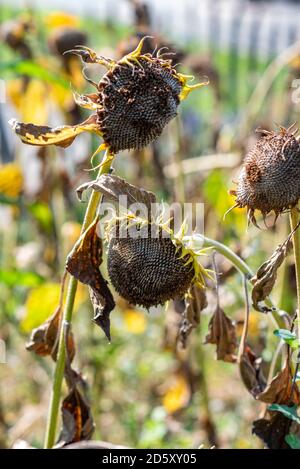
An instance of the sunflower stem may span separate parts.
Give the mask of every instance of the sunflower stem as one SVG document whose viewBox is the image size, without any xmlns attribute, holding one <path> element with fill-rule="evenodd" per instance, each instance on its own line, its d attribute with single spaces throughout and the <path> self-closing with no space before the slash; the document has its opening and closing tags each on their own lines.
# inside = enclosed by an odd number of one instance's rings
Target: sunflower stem
<svg viewBox="0 0 300 469">
<path fill-rule="evenodd" d="M 251 283 L 251 279 L 254 275 L 247 263 L 236 254 L 229 248 L 223 244 L 217 241 L 198 234 L 194 234 L 192 238 L 190 237 L 185 237 L 184 240 L 188 240 L 195 242 L 195 249 L 207 248 L 212 247 L 218 252 L 229 260 L 242 275 L 245 276 L 249 283 Z M 283 312 L 276 308 L 270 298 L 266 298 L 264 302 L 270 308 L 272 308 L 272 316 L 277 328 L 287 328 L 288 322 L 286 319 L 286 313 Z M 200 243 L 197 247 L 197 240 Z"/>
<path fill-rule="evenodd" d="M 65 306 L 62 317 L 60 327 L 57 359 L 55 367 L 52 388 L 47 424 L 44 447 L 47 448 L 52 448 L 55 442 L 57 424 L 62 385 L 64 374 L 66 358 L 65 340 L 65 336 L 71 324 L 73 311 L 77 288 L 77 280 L 71 276 L 69 282 Z M 89 200 L 82 226 L 81 233 L 84 233 L 93 221 L 95 217 L 98 206 L 102 195 L 98 192 L 92 191 Z M 101 165 L 97 177 L 109 172 L 112 160 L 113 160 L 113 155 L 107 150 L 105 154 Z"/>
<path fill-rule="evenodd" d="M 293 248 L 295 264 L 296 281 L 297 297 L 297 330 L 298 340 L 300 340 L 300 232 L 297 228 L 300 220 L 299 215 L 298 206 L 291 208 L 290 215 L 290 223 L 292 231 L 294 231 L 292 239 L 293 239 Z"/>
</svg>

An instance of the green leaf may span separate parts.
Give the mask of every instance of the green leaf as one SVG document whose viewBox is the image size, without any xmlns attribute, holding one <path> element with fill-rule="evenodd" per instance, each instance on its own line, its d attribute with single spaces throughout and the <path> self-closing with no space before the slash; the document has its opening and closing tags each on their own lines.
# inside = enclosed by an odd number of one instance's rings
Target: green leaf
<svg viewBox="0 0 300 469">
<path fill-rule="evenodd" d="M 30 205 L 27 206 L 27 207 L 29 211 L 39 223 L 44 230 L 46 231 L 50 231 L 52 226 L 53 221 L 53 217 L 51 211 L 49 207 L 46 203 L 42 202 L 35 202 Z"/>
<path fill-rule="evenodd" d="M 0 282 L 10 287 L 21 286 L 33 288 L 39 285 L 43 282 L 43 278 L 35 272 L 16 270 L 8 270 L 0 269 Z"/>
<path fill-rule="evenodd" d="M 18 204 L 20 199 L 19 198 L 15 198 L 9 197 L 3 194 L 0 194 L 0 204 L 9 205 L 14 205 Z"/>
<path fill-rule="evenodd" d="M 285 436 L 285 440 L 289 445 L 292 449 L 300 449 L 300 438 L 297 436 L 293 434 L 290 434 Z"/>
<path fill-rule="evenodd" d="M 292 332 L 286 329 L 278 329 L 273 332 L 275 336 L 276 336 L 282 339 L 282 340 L 293 348 L 297 348 L 298 346 L 298 341 L 295 333 Z"/>
<path fill-rule="evenodd" d="M 58 75 L 46 69 L 38 63 L 33 62 L 29 60 L 20 60 L 15 61 L 0 63 L 0 70 L 1 74 L 6 72 L 10 72 L 19 75 L 23 75 L 28 76 L 33 78 L 37 78 L 45 82 L 54 83 L 58 84 L 65 88 L 69 89 L 70 87 L 69 82 Z"/>
<path fill-rule="evenodd" d="M 280 412 L 286 417 L 300 424 L 300 418 L 297 413 L 297 406 L 295 405 L 290 407 L 286 405 L 274 404 L 268 407 L 269 412 L 270 411 L 276 411 Z"/>
</svg>

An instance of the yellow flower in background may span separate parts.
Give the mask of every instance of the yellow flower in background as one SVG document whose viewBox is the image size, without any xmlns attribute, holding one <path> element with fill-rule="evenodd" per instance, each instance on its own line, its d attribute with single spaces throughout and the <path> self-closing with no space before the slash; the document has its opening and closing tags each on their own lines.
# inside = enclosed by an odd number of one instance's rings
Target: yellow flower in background
<svg viewBox="0 0 300 469">
<path fill-rule="evenodd" d="M 37 122 L 41 125 L 43 125 L 47 122 L 48 118 L 48 111 L 45 102 L 48 95 L 48 89 L 46 84 L 39 80 L 34 79 L 29 82 L 27 87 L 25 93 L 21 95 L 20 106 L 19 110 L 23 119 L 28 122 Z"/>
<path fill-rule="evenodd" d="M 22 96 L 23 82 L 22 78 L 15 78 L 17 79 L 12 79 L 7 82 L 7 94 L 12 104 L 18 109 L 20 109 L 21 97 Z"/>
<path fill-rule="evenodd" d="M 15 198 L 19 196 L 22 191 L 23 187 L 23 175 L 21 169 L 19 165 L 15 163 L 0 165 L 0 193 L 8 197 Z"/>
<path fill-rule="evenodd" d="M 25 303 L 25 314 L 21 322 L 21 328 L 24 332 L 28 332 L 37 327 L 50 317 L 54 312 L 58 306 L 60 297 L 61 287 L 60 283 L 51 282 L 47 282 L 30 290 Z M 87 290 L 85 285 L 79 284 L 75 302 L 74 310 L 78 310 L 81 305 L 87 298 Z"/>
<path fill-rule="evenodd" d="M 25 315 L 21 322 L 21 328 L 24 332 L 28 332 L 32 329 L 39 326 L 42 322 L 46 320 L 50 315 L 54 313 L 59 303 L 60 291 L 61 288 L 59 283 L 53 283 L 49 282 L 32 289 L 29 293 L 25 305 Z"/>
<path fill-rule="evenodd" d="M 65 111 L 73 106 L 73 95 L 71 90 L 63 87 L 59 84 L 53 83 L 51 87 L 49 89 L 49 96 L 50 100 L 56 103 L 62 111 Z M 69 76 L 67 76 L 68 80 L 73 82 L 73 77 Z"/>
<path fill-rule="evenodd" d="M 80 61 L 77 60 L 77 57 L 70 57 L 69 62 L 69 75 L 65 78 L 68 78 L 68 80 L 71 80 L 73 87 L 74 87 L 80 90 L 84 88 L 85 84 L 85 79 L 82 73 L 82 67 Z M 73 98 L 73 92 L 72 94 L 72 100 Z"/>
<path fill-rule="evenodd" d="M 261 331 L 261 321 L 262 323 L 261 315 L 255 311 L 251 311 L 251 314 L 249 315 L 248 330 L 248 336 L 250 337 L 257 338 Z M 238 337 L 242 336 L 243 326 L 243 321 L 239 321 L 237 325 L 237 329 L 236 332 Z"/>
<path fill-rule="evenodd" d="M 9 99 L 18 111 L 22 119 L 31 122 L 37 122 L 41 125 L 45 124 L 48 119 L 48 112 L 46 103 L 49 93 L 47 85 L 42 81 L 35 79 L 30 80 L 24 91 L 24 84 L 22 79 L 15 79 L 8 82 L 7 88 Z"/>
<path fill-rule="evenodd" d="M 50 28 L 52 29 L 60 27 L 75 27 L 79 25 L 80 21 L 78 17 L 62 11 L 56 11 L 49 13 L 46 17 L 46 25 Z"/>
<path fill-rule="evenodd" d="M 147 325 L 147 321 L 144 313 L 140 311 L 133 309 L 127 309 L 123 314 L 125 324 L 128 331 L 134 334 L 142 334 L 145 330 Z"/>
<path fill-rule="evenodd" d="M 176 374 L 171 377 L 169 383 L 167 384 L 165 393 L 162 400 L 163 405 L 166 411 L 171 414 L 183 408 L 188 404 L 190 397 L 190 389 L 188 384 L 185 378 L 182 374 Z"/>
<path fill-rule="evenodd" d="M 80 223 L 71 221 L 68 221 L 63 224 L 61 229 L 61 233 L 64 240 L 70 249 L 72 248 L 79 238 L 81 233 L 81 227 Z"/>
<path fill-rule="evenodd" d="M 291 67 L 295 69 L 299 69 L 300 67 L 300 56 L 298 55 L 296 56 L 291 60 L 289 64 L 290 64 Z"/>
</svg>

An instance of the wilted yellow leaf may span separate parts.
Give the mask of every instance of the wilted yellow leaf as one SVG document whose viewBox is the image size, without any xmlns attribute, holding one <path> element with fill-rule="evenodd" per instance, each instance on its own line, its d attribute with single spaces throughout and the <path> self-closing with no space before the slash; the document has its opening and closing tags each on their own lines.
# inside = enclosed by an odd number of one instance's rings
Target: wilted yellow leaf
<svg viewBox="0 0 300 469">
<path fill-rule="evenodd" d="M 147 321 L 144 313 L 134 309 L 129 309 L 125 310 L 124 315 L 123 314 L 125 324 L 128 331 L 134 334 L 142 334 L 145 330 L 147 325 Z"/>
<path fill-rule="evenodd" d="M 167 388 L 162 401 L 164 407 L 169 414 L 173 413 L 180 409 L 185 407 L 188 403 L 190 398 L 190 389 L 187 382 L 185 378 L 182 374 L 178 374 L 173 376 L 170 380 L 170 384 Z"/>
</svg>

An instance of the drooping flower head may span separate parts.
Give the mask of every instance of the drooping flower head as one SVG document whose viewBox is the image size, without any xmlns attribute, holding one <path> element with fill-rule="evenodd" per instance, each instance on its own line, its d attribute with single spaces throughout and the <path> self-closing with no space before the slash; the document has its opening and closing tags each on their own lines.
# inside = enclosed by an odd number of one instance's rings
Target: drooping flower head
<svg viewBox="0 0 300 469">
<path fill-rule="evenodd" d="M 76 136 L 85 131 L 93 132 L 102 137 L 104 142 L 98 149 L 108 148 L 112 154 L 122 150 L 139 149 L 147 145 L 159 136 L 168 122 L 176 116 L 178 106 L 181 100 L 185 99 L 191 90 L 205 86 L 207 82 L 189 86 L 188 82 L 192 77 L 177 72 L 173 67 L 171 61 L 163 58 L 159 51 L 154 55 L 149 53 L 141 54 L 144 37 L 135 50 L 118 61 L 98 56 L 89 47 L 79 46 L 70 51 L 80 56 L 84 63 L 99 64 L 104 65 L 108 71 L 97 84 L 88 79 L 96 88 L 96 93 L 85 95 L 74 94 L 74 98 L 77 104 L 85 108 L 95 111 L 87 120 L 80 124 L 73 126 L 63 126 L 54 128 L 21 123 L 14 120 L 9 121 L 14 130 L 24 143 L 35 145 L 55 145 L 66 147 L 72 143 Z"/>
<path fill-rule="evenodd" d="M 274 211 L 276 217 L 284 211 L 291 208 L 296 205 L 300 197 L 300 143 L 296 136 L 297 130 L 294 125 L 286 129 L 281 126 L 278 132 L 272 131 L 259 130 L 261 137 L 255 144 L 245 157 L 242 169 L 239 176 L 236 189 L 229 192 L 236 196 L 236 207 L 247 207 L 248 220 L 256 224 L 255 210 L 260 211 L 265 219 L 268 213 Z"/>
<path fill-rule="evenodd" d="M 108 247 L 107 258 L 107 267 L 110 280 L 116 291 L 131 304 L 143 306 L 147 308 L 164 303 L 172 299 L 184 297 L 194 285 L 201 289 L 205 288 L 207 277 L 211 278 L 209 272 L 200 261 L 201 256 L 205 255 L 209 248 L 204 248 L 201 240 L 197 242 L 190 234 L 190 228 L 187 220 L 178 219 L 176 213 L 163 203 L 157 201 L 155 194 L 133 185 L 113 174 L 104 174 L 92 182 L 84 183 L 77 188 L 77 195 L 81 201 L 84 190 L 91 189 L 104 195 L 106 202 L 115 204 L 103 207 L 104 212 L 110 211 L 110 218 L 102 220 L 103 225 L 99 227 L 101 239 L 105 239 Z"/>
<path fill-rule="evenodd" d="M 107 265 L 110 281 L 118 293 L 131 304 L 143 306 L 147 308 L 163 304 L 172 299 L 183 298 L 194 284 L 205 289 L 205 277 L 210 278 L 209 272 L 203 267 L 199 260 L 201 256 L 207 253 L 205 249 L 193 249 L 183 241 L 186 227 L 184 223 L 177 234 L 158 216 L 156 220 L 151 220 L 131 214 L 127 214 L 117 219 L 118 230 L 112 235 L 108 225 L 107 233 L 108 243 Z M 141 230 L 139 235 L 132 237 L 128 232 L 133 225 Z M 152 236 L 155 231 L 157 236 Z M 124 233 L 129 235 L 124 237 Z"/>
</svg>

